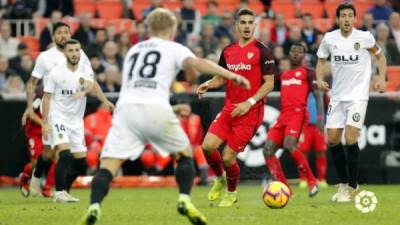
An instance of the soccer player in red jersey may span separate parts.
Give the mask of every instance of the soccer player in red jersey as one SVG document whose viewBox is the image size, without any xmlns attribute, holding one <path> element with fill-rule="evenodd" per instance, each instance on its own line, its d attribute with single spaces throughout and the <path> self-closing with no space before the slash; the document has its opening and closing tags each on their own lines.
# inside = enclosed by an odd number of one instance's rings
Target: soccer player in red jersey
<svg viewBox="0 0 400 225">
<path fill-rule="evenodd" d="M 208 195 L 209 201 L 214 201 L 219 198 L 224 187 L 227 183 L 227 191 L 218 206 L 221 207 L 231 207 L 237 200 L 237 187 L 240 173 L 240 169 L 236 159 L 238 153 L 242 152 L 253 136 L 263 120 L 264 114 L 264 106 L 267 94 L 273 89 L 274 83 L 275 64 L 268 47 L 254 38 L 253 36 L 256 24 L 254 13 L 248 9 L 242 9 L 238 11 L 236 18 L 236 26 L 239 36 L 239 41 L 226 47 L 223 51 L 218 64 L 228 69 L 243 76 L 249 80 L 251 84 L 251 90 L 246 90 L 236 85 L 230 81 L 215 77 L 199 86 L 197 92 L 200 97 L 209 89 L 220 87 L 226 83 L 226 95 L 223 109 L 212 123 L 208 131 L 202 144 L 202 147 L 208 163 L 217 176 Z M 225 143 L 222 157 L 217 149 L 223 144 Z"/>
<path fill-rule="evenodd" d="M 25 125 L 25 134 L 29 150 L 30 157 L 30 161 L 25 166 L 19 177 L 20 179 L 20 188 L 21 194 L 25 197 L 29 197 L 29 181 L 31 178 L 33 173 L 32 168 L 35 168 L 37 164 L 37 161 L 41 160 L 43 167 L 44 172 L 47 173 L 47 177 L 45 186 L 41 193 L 45 197 L 52 197 L 51 188 L 54 184 L 54 168 L 55 170 L 54 162 L 44 159 L 42 154 L 44 150 L 41 134 L 42 134 L 41 129 L 42 120 L 39 108 L 40 106 L 42 94 L 40 92 L 35 98 L 33 102 L 33 107 L 34 111 L 29 116 Z M 41 177 L 43 175 L 39 173 L 37 177 Z"/>
<path fill-rule="evenodd" d="M 321 96 L 319 91 L 315 84 L 316 77 L 315 71 L 304 66 L 303 63 L 306 51 L 306 47 L 300 43 L 294 43 L 291 47 L 289 54 L 292 69 L 284 72 L 278 77 L 280 85 L 281 101 L 281 113 L 275 125 L 268 131 L 268 138 L 263 152 L 265 157 L 266 164 L 272 176 L 279 181 L 288 184 L 281 166 L 280 162 L 275 155 L 276 150 L 282 147 L 289 151 L 299 170 L 305 174 L 307 178 L 309 186 L 309 196 L 312 197 L 318 193 L 319 189 L 318 183 L 311 170 L 307 160 L 301 151 L 296 150 L 298 139 L 301 133 L 303 125 L 308 123 L 307 101 L 310 90 L 313 90 L 317 97 L 318 111 L 319 116 L 323 114 L 323 105 Z"/>
</svg>

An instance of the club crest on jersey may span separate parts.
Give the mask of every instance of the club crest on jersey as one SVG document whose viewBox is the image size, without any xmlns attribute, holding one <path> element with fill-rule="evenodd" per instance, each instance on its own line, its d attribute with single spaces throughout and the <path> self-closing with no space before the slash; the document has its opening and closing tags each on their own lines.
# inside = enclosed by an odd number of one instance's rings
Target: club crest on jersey
<svg viewBox="0 0 400 225">
<path fill-rule="evenodd" d="M 296 78 L 297 77 L 301 76 L 301 72 L 299 71 L 298 70 L 295 74 Z"/>
<path fill-rule="evenodd" d="M 254 53 L 250 52 L 247 54 L 248 59 L 251 59 L 254 55 Z"/>
<path fill-rule="evenodd" d="M 62 139 L 63 138 L 63 134 L 61 133 L 58 134 L 59 139 Z"/>
<path fill-rule="evenodd" d="M 361 49 L 360 48 L 360 43 L 356 42 L 354 45 L 354 49 L 357 50 Z"/>
<path fill-rule="evenodd" d="M 352 115 L 352 118 L 354 122 L 359 122 L 361 118 L 361 117 L 360 113 L 356 113 Z"/>
<path fill-rule="evenodd" d="M 82 85 L 84 84 L 84 78 L 80 77 L 82 78 L 79 78 L 79 82 L 81 86 Z"/>
</svg>

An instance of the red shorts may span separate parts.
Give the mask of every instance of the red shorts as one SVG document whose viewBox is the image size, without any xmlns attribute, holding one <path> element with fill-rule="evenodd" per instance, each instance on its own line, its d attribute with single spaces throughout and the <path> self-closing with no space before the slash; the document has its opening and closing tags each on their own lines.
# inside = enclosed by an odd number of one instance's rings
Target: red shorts
<svg viewBox="0 0 400 225">
<path fill-rule="evenodd" d="M 298 139 L 302 131 L 303 126 L 308 123 L 308 115 L 305 110 L 301 109 L 303 110 L 298 111 L 292 110 L 293 111 L 282 112 L 277 120 L 276 124 L 268 131 L 268 139 L 281 147 L 283 145 L 284 137 L 288 136 L 292 136 Z"/>
<path fill-rule="evenodd" d="M 39 155 L 43 152 L 44 148 L 43 147 L 42 137 L 41 136 L 37 136 L 33 135 L 31 136 L 27 136 L 28 145 L 29 151 L 31 158 L 32 159 L 37 159 Z"/>
<path fill-rule="evenodd" d="M 225 142 L 230 148 L 236 152 L 242 152 L 250 141 L 256 132 L 259 127 L 262 123 L 264 116 L 264 105 L 260 104 L 260 105 L 253 107 L 249 112 L 242 116 L 233 118 L 231 116 L 231 111 L 224 108 L 216 117 L 210 126 L 208 132 L 209 132 L 215 135 Z"/>
<path fill-rule="evenodd" d="M 310 124 L 304 127 L 302 135 L 300 137 L 298 145 L 298 149 L 305 153 L 306 153 L 311 149 L 315 150 L 317 152 L 325 152 L 326 150 L 325 138 L 324 134 L 319 131 L 316 125 L 312 124 Z"/>
</svg>

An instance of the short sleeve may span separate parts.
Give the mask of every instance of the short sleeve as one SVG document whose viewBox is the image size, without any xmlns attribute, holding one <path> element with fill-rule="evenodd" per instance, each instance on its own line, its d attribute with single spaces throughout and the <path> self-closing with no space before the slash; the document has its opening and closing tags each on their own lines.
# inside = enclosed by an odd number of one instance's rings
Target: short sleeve
<svg viewBox="0 0 400 225">
<path fill-rule="evenodd" d="M 218 65 L 226 69 L 227 69 L 227 67 L 224 53 L 225 51 L 223 50 L 220 56 L 218 63 Z"/>
<path fill-rule="evenodd" d="M 81 50 L 81 59 L 83 68 L 85 72 L 85 74 L 91 75 L 89 76 L 93 79 L 94 76 L 94 72 L 92 68 L 91 63 L 89 59 L 83 50 Z"/>
<path fill-rule="evenodd" d="M 365 41 L 365 48 L 368 49 L 375 47 L 376 43 L 375 37 L 373 36 L 371 32 L 368 32 L 368 34 Z"/>
<path fill-rule="evenodd" d="M 330 55 L 329 48 L 327 41 L 326 35 L 325 35 L 322 40 L 317 52 L 317 54 L 318 58 L 327 59 L 329 56 Z"/>
<path fill-rule="evenodd" d="M 183 64 L 184 60 L 191 57 L 195 58 L 195 56 L 192 51 L 182 45 L 178 45 L 179 47 L 179 49 L 176 49 L 176 59 L 177 65 L 179 69 L 183 69 Z"/>
<path fill-rule="evenodd" d="M 35 63 L 35 65 L 32 72 L 32 76 L 38 79 L 42 79 L 46 74 L 48 71 L 46 64 L 45 59 L 43 55 L 44 54 L 40 54 Z"/>
<path fill-rule="evenodd" d="M 311 90 L 315 90 L 319 88 L 318 87 L 316 81 L 316 74 L 314 70 L 310 68 L 307 68 L 307 77 L 309 84 Z"/>
<path fill-rule="evenodd" d="M 258 48 L 259 46 L 260 54 L 260 62 L 261 74 L 262 76 L 267 75 L 276 75 L 276 71 L 275 60 L 274 60 L 272 55 L 271 52 L 267 46 L 260 42 Z"/>
<path fill-rule="evenodd" d="M 51 93 L 55 93 L 55 83 L 54 79 L 55 75 L 51 72 L 45 76 L 43 80 L 43 86 L 44 92 Z"/>
</svg>

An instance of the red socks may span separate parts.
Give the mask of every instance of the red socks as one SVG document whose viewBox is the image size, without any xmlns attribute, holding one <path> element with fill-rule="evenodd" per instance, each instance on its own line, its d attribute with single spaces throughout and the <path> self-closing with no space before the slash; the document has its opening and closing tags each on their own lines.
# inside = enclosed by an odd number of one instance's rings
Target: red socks
<svg viewBox="0 0 400 225">
<path fill-rule="evenodd" d="M 326 178 L 327 160 L 325 155 L 321 156 L 317 156 L 316 159 L 316 164 L 317 176 L 320 181 L 326 179 Z"/>
<path fill-rule="evenodd" d="M 31 163 L 27 163 L 24 167 L 22 174 L 21 179 L 25 180 L 29 180 L 31 178 L 32 174 L 32 172 Z"/>
<path fill-rule="evenodd" d="M 289 186 L 284 173 L 280 162 L 279 159 L 276 158 L 276 156 L 268 156 L 270 157 L 266 157 L 265 160 L 267 166 L 269 170 L 271 175 L 276 179 L 281 182 L 285 184 L 289 187 Z"/>
<path fill-rule="evenodd" d="M 232 192 L 236 191 L 238 184 L 240 176 L 240 168 L 236 160 L 235 163 L 233 165 L 225 167 L 224 168 L 226 172 L 227 182 L 227 188 L 228 192 Z"/>
<path fill-rule="evenodd" d="M 316 179 L 313 174 L 307 160 L 302 152 L 298 150 L 294 150 L 291 154 L 291 155 L 295 162 L 300 172 L 301 173 L 299 174 L 304 173 L 307 179 L 309 186 L 313 186 L 316 182 Z"/>
<path fill-rule="evenodd" d="M 218 150 L 216 150 L 212 153 L 213 154 L 209 156 L 205 154 L 205 159 L 206 157 L 207 162 L 209 165 L 213 170 L 216 176 L 220 177 L 221 175 L 222 177 L 223 171 L 222 158 Z"/>
</svg>

